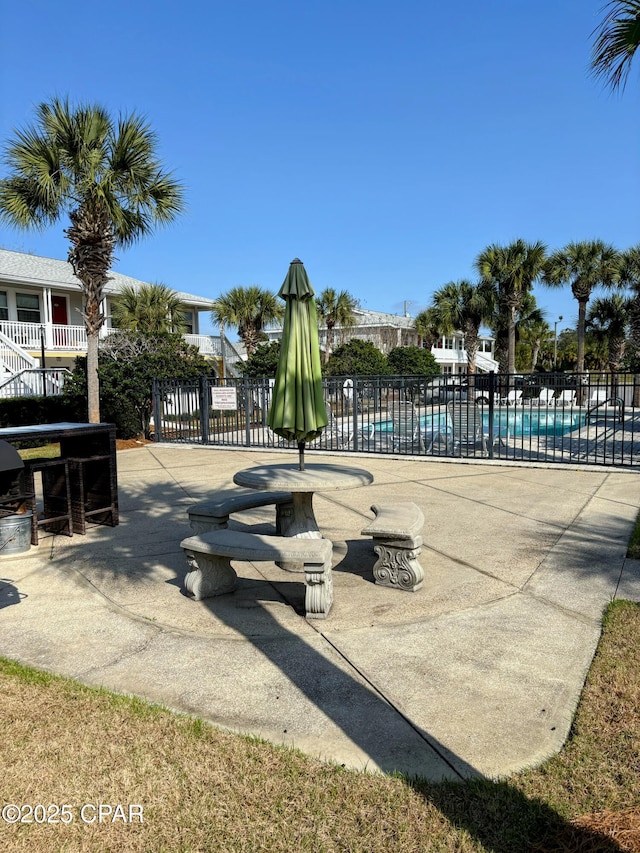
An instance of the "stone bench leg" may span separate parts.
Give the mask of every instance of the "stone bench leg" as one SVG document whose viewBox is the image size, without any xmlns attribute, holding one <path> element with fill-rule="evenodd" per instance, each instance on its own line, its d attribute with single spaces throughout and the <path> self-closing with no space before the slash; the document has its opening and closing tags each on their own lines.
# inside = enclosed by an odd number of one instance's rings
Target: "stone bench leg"
<svg viewBox="0 0 640 853">
<path fill-rule="evenodd" d="M 374 550 L 378 557 L 373 569 L 376 584 L 407 591 L 416 591 L 422 587 L 425 573 L 417 559 L 421 552 L 421 539 L 417 540 L 412 539 L 404 540 L 374 537 L 373 542 Z"/>
<path fill-rule="evenodd" d="M 304 564 L 305 584 L 305 611 L 307 619 L 323 619 L 328 616 L 333 602 L 333 581 L 331 560 L 324 564 Z"/>
<path fill-rule="evenodd" d="M 237 575 L 230 563 L 230 558 L 216 555 L 209 555 L 187 551 L 186 555 L 187 561 L 191 569 L 184 578 L 184 586 L 187 592 L 191 593 L 196 601 L 232 592 L 235 588 L 237 581 Z"/>
</svg>

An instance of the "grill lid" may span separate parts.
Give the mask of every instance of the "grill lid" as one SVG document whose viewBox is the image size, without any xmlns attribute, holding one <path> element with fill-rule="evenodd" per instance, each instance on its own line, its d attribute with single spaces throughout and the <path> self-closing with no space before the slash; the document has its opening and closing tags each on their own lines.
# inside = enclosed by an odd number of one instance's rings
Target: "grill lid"
<svg viewBox="0 0 640 853">
<path fill-rule="evenodd" d="M 0 440 L 0 472 L 17 471 L 24 468 L 24 463 L 17 450 L 10 444 L 4 440 Z"/>
</svg>

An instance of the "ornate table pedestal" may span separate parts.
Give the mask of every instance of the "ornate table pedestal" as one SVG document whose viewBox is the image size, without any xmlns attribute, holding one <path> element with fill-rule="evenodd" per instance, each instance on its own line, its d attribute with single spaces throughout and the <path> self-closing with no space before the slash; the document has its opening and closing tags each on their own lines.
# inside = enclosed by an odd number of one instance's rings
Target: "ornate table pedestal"
<svg viewBox="0 0 640 853">
<path fill-rule="evenodd" d="M 258 466 L 238 472 L 233 479 L 237 485 L 258 490 L 292 492 L 292 504 L 282 509 L 280 518 L 282 534 L 289 537 L 306 538 L 322 538 L 313 509 L 313 493 L 318 492 L 334 491 L 365 486 L 373 482 L 373 475 L 364 469 L 340 465 L 317 463 L 306 464 L 302 472 L 296 462 L 270 465 Z M 299 566 L 278 564 L 284 569 L 299 570 Z"/>
</svg>

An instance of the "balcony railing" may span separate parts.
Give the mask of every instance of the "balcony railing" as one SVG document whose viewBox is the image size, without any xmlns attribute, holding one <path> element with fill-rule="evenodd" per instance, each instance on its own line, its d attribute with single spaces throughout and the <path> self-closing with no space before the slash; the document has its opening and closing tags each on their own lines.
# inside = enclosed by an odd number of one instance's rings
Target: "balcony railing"
<svg viewBox="0 0 640 853">
<path fill-rule="evenodd" d="M 39 352 L 44 342 L 46 352 L 57 351 L 87 352 L 87 338 L 85 326 L 75 325 L 45 324 L 4 320 L 0 320 L 0 332 L 20 347 L 26 350 Z M 185 339 L 191 344 L 196 345 L 203 355 L 214 356 L 220 356 L 220 340 L 219 336 L 195 335 L 185 335 Z M 115 330 L 105 325 L 100 329 L 100 337 L 104 338 Z"/>
</svg>

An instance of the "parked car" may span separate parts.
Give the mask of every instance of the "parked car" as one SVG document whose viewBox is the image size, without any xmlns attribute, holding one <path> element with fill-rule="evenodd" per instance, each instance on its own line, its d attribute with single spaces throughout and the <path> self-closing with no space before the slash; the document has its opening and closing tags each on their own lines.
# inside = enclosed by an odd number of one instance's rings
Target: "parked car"
<svg viewBox="0 0 640 853">
<path fill-rule="evenodd" d="M 424 402 L 440 404 L 449 402 L 455 400 L 466 400 L 468 383 L 465 377 L 447 376 L 438 376 L 426 384 Z"/>
</svg>

